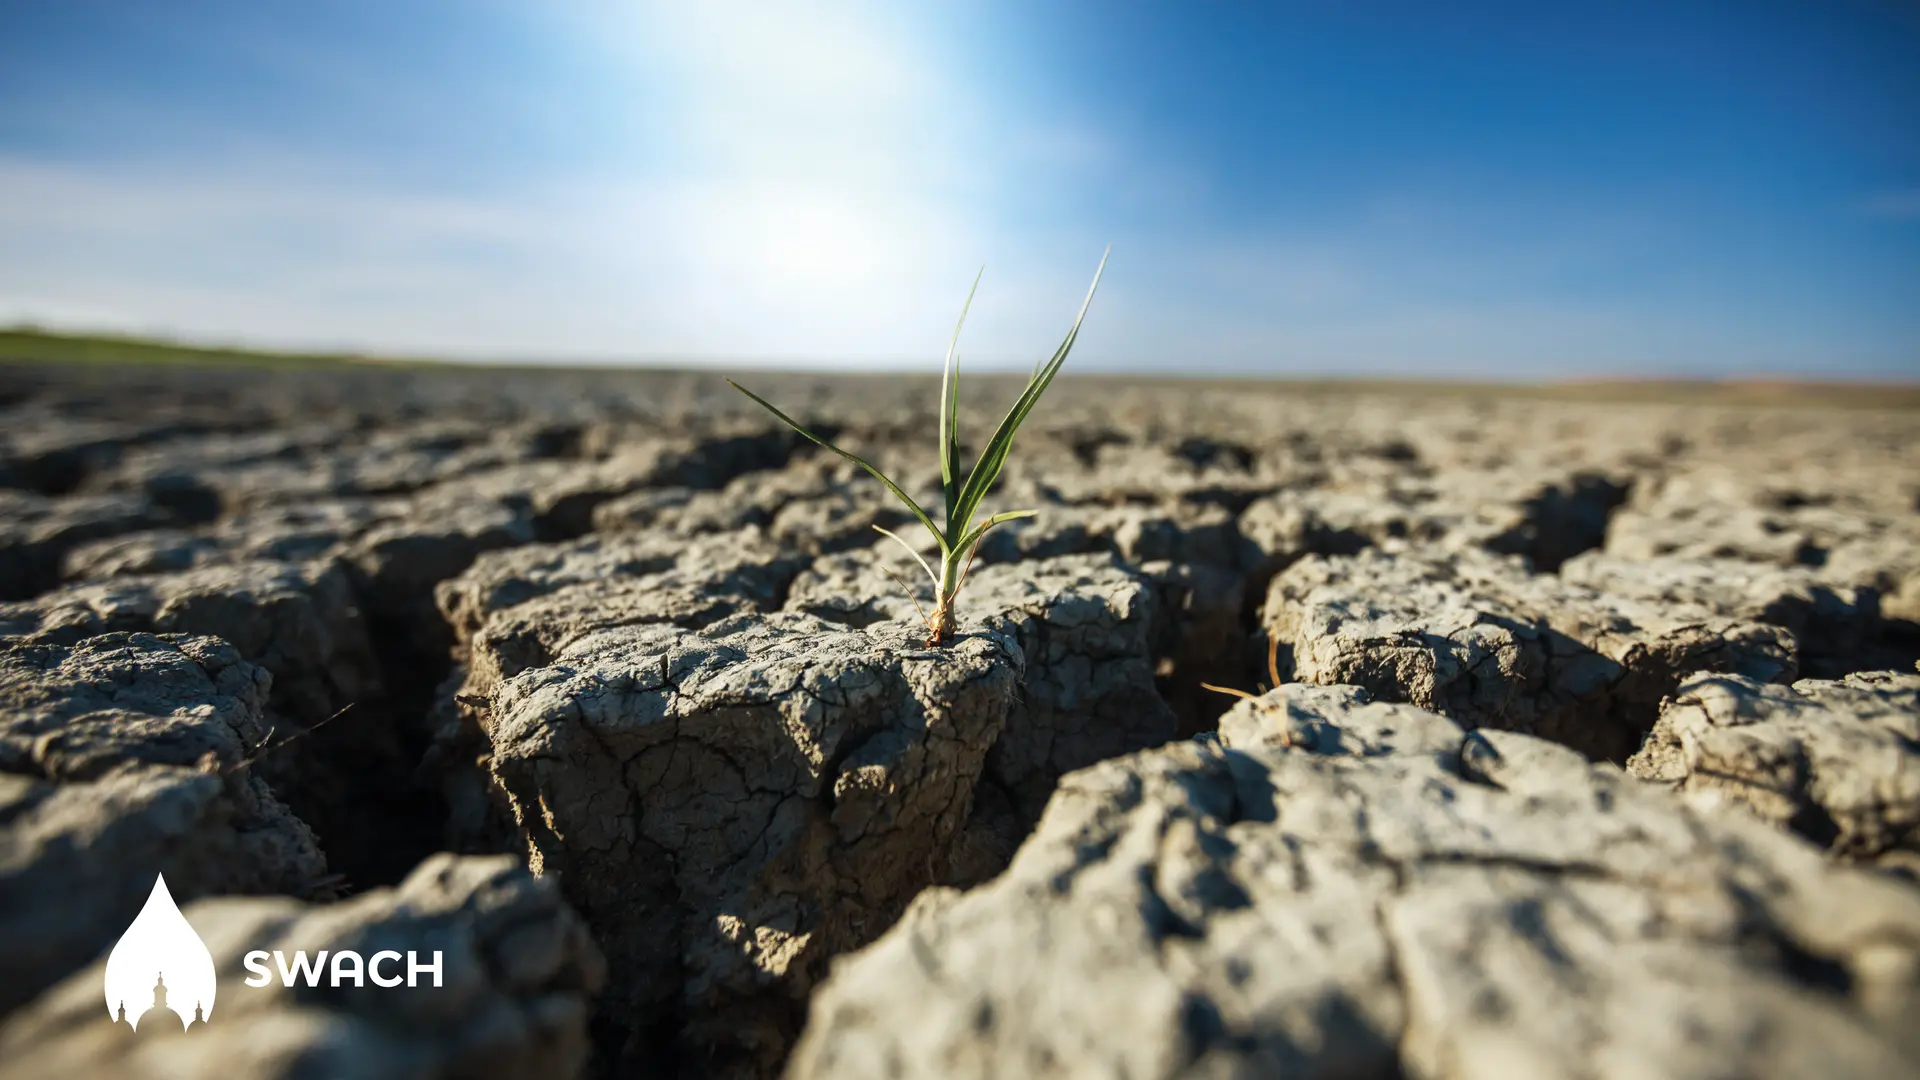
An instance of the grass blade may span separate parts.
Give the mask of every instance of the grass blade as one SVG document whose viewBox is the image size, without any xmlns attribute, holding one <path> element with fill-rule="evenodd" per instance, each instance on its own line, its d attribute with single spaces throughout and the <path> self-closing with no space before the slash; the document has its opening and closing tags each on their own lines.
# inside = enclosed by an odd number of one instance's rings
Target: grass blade
<svg viewBox="0 0 1920 1080">
<path fill-rule="evenodd" d="M 905 581 L 886 566 L 879 567 L 901 588 L 920 617 L 923 624 L 931 625 L 929 616 Z"/>
<path fill-rule="evenodd" d="M 923 556 L 902 538 L 888 529 L 875 524 L 874 530 L 898 543 L 901 547 L 907 550 L 922 567 L 937 591 L 939 585 L 939 579 Z"/>
<path fill-rule="evenodd" d="M 946 539 L 925 511 L 901 488 L 876 468 L 859 457 L 836 446 L 819 437 L 764 399 L 727 378 L 729 384 L 767 410 L 802 436 L 855 464 L 876 478 L 900 499 L 945 549 Z"/>
<path fill-rule="evenodd" d="M 1012 520 L 1035 517 L 1039 511 L 1030 509 L 1004 512 L 992 516 L 968 533 L 956 548 L 964 549 L 980 541 L 988 530 L 999 524 Z"/>
<path fill-rule="evenodd" d="M 953 527 L 958 492 L 957 395 L 958 391 L 957 342 L 984 270 L 984 264 L 977 273 L 955 327 L 943 367 L 943 377 L 940 403 L 939 440 L 942 488 L 948 527 Z"/>
<path fill-rule="evenodd" d="M 1096 290 L 1110 251 L 1110 246 L 1103 256 L 1083 303 L 1064 341 L 1046 365 L 1038 371 L 996 429 L 966 481 L 956 507 L 963 521 L 968 520 L 998 477 L 1010 452 L 1015 433 L 1051 382 L 1064 362 L 1073 345 Z"/>
</svg>

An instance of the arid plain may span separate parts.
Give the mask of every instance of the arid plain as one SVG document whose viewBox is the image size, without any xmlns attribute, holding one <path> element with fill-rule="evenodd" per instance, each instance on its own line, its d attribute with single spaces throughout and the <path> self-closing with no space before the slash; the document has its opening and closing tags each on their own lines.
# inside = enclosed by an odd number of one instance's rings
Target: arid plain
<svg viewBox="0 0 1920 1080">
<path fill-rule="evenodd" d="M 776 425 L 712 374 L 336 365 L 300 368 L 0 365 L 0 1073 L 10 1076 L 725 1077 L 1901 1077 L 1920 1068 L 1920 410 L 1902 389 L 1632 384 L 1524 388 L 1062 379 L 1024 429 L 990 508 L 1040 511 L 987 535 L 962 596 L 957 641 L 925 648 L 909 556 L 874 533 L 907 517 L 878 482 Z M 162 872 L 219 965 L 219 1008 L 204 1029 L 127 1031 L 101 1017 L 101 961 Z M 781 375 L 745 381 L 933 503 L 939 486 L 934 380 Z M 448 972 L 441 989 L 241 988 L 245 951 L 439 948 Z M 1005 378 L 966 379 L 962 434 L 977 441 L 1015 390 Z"/>
</svg>

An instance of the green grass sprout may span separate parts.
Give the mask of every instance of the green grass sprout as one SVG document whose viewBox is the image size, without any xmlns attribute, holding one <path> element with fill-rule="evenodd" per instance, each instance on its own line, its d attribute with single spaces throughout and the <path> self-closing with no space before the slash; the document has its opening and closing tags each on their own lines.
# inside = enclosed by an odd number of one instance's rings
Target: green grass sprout
<svg viewBox="0 0 1920 1080">
<path fill-rule="evenodd" d="M 867 461 L 818 437 L 772 404 L 731 380 L 727 381 L 802 436 L 852 462 L 880 481 L 932 535 L 938 546 L 939 572 L 902 537 L 875 524 L 874 529 L 909 550 L 934 585 L 934 606 L 930 613 L 920 609 L 928 630 L 927 646 L 945 645 L 955 634 L 955 603 L 981 541 L 990 529 L 1007 521 L 1035 516 L 1035 510 L 1006 511 L 976 521 L 979 507 L 999 477 L 1010 454 L 1015 435 L 1067 359 L 1092 300 L 1111 249 L 1102 258 L 1072 327 L 1049 361 L 1037 363 L 1027 384 L 989 439 L 971 470 L 963 477 L 956 429 L 958 377 L 957 342 L 981 276 L 977 274 L 957 323 L 944 361 L 938 430 L 945 528 L 937 527 L 932 516 L 892 480 Z"/>
</svg>

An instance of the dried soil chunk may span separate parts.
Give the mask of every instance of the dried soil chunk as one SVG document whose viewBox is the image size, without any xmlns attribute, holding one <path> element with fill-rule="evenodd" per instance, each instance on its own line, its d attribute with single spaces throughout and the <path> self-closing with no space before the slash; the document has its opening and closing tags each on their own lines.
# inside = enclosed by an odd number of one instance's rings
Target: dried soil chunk
<svg viewBox="0 0 1920 1080">
<path fill-rule="evenodd" d="M 877 943 L 838 964 L 819 992 L 788 1071 L 793 1080 L 1034 1077 L 1365 1076 L 1584 1078 L 1599 1075 L 1708 1080 L 1725 1076 L 1891 1078 L 1920 1068 L 1920 1036 L 1910 1021 L 1920 1001 L 1920 892 L 1893 880 L 1830 864 L 1809 846 L 1736 815 L 1707 813 L 1553 744 L 1511 732 L 1462 733 L 1430 713 L 1407 749 L 1381 747 L 1379 706 L 1356 705 L 1351 739 L 1337 699 L 1310 703 L 1332 752 L 1261 747 L 1226 752 L 1185 741 L 1069 775 L 1006 875 L 965 894 L 933 889 Z"/>
<path fill-rule="evenodd" d="M 1016 453 L 1007 475 L 1009 490 L 1033 495 L 1047 504 L 1212 504 L 1238 511 L 1288 478 L 1267 472 L 1252 449 L 1231 440 L 1194 436 L 1147 442 L 1097 437 L 1076 447 L 1072 457 L 1046 454 L 1046 441 L 1036 437 L 1030 445 L 1038 452 L 1032 460 Z"/>
<path fill-rule="evenodd" d="M 1804 666 L 1810 671 L 1838 668 L 1842 675 L 1880 633 L 1878 596 L 1871 587 L 1825 582 L 1814 570 L 1722 559 L 1649 558 L 1631 559 L 1591 551 L 1568 562 L 1560 571 L 1562 578 L 1608 596 L 1692 608 L 1705 608 L 1723 616 L 1769 623 L 1789 629 L 1801 646 Z"/>
<path fill-rule="evenodd" d="M 1920 675 L 1881 673 L 1836 681 L 1804 680 L 1790 687 L 1764 684 L 1732 675 L 1699 675 L 1685 681 L 1666 705 L 1647 745 L 1627 763 L 1629 771 L 1646 779 L 1667 782 L 1686 790 L 1718 793 L 1769 822 L 1791 830 L 1845 858 L 1869 861 L 1895 852 L 1895 864 L 1920 865 Z"/>
<path fill-rule="evenodd" d="M 475 668 L 494 667 L 494 676 L 468 689 L 485 694 L 499 675 L 516 673 L 585 631 L 638 622 L 673 622 L 696 627 L 740 611 L 776 607 L 801 562 L 753 529 L 733 534 L 687 538 L 649 533 L 587 537 L 561 544 L 536 545 L 484 555 L 465 573 L 435 590 L 440 609 Z M 529 636 L 541 642 L 527 661 L 506 657 L 500 644 L 509 636 Z"/>
<path fill-rule="evenodd" d="M 682 487 L 703 490 L 720 489 L 736 478 L 756 471 L 781 469 L 801 446 L 809 445 L 789 429 L 756 416 L 745 422 L 701 423 L 701 432 L 694 436 L 649 440 L 639 448 L 624 448 L 624 452 L 647 462 L 645 473 L 647 486 Z"/>
<path fill-rule="evenodd" d="M 1451 761 L 1456 757 L 1462 735 L 1459 725 L 1437 714 L 1408 705 L 1375 702 L 1364 688 L 1339 684 L 1326 686 L 1292 683 L 1254 699 L 1238 701 L 1221 719 L 1219 743 L 1237 749 L 1292 747 L 1323 755 L 1379 756 L 1389 754 L 1439 754 Z"/>
<path fill-rule="evenodd" d="M 190 633 L 222 638 L 273 675 L 272 708 L 302 725 L 313 725 L 350 702 L 369 700 L 380 692 L 379 675 L 345 570 L 324 561 L 298 565 L 268 561 L 255 561 L 164 575 L 120 577 L 103 582 L 72 585 L 28 602 L 0 605 L 0 635 L 37 643 L 69 645 L 91 636 L 112 631 Z"/>
<path fill-rule="evenodd" d="M 223 641 L 176 635 L 109 633 L 70 646 L 0 642 L 0 902 L 8 930 L 0 944 L 0 1011 L 16 1005 L 113 943 L 141 908 L 157 874 L 164 872 L 177 901 L 218 893 L 276 892 L 303 894 L 326 876 L 325 863 L 310 832 L 242 762 L 268 731 L 262 717 L 270 677 Z"/>
<path fill-rule="evenodd" d="M 64 573 L 69 580 L 90 581 L 269 561 L 294 562 L 335 559 L 348 569 L 353 593 L 389 653 L 397 646 L 407 654 L 382 657 L 390 673 L 398 669 L 402 682 L 417 682 L 418 673 L 441 665 L 452 642 L 433 603 L 434 586 L 463 572 L 482 552 L 530 543 L 536 535 L 535 505 L 525 500 L 488 497 L 470 487 L 442 485 L 409 497 L 335 498 L 257 506 L 200 527 L 157 530 L 81 546 L 66 555 Z"/>
<path fill-rule="evenodd" d="M 1109 757 L 1160 744 L 1175 736 L 1178 720 L 1155 690 L 1153 648 L 1158 627 L 1155 589 L 1139 575 L 1102 553 L 975 567 L 960 597 L 960 623 L 1014 636 L 1026 657 L 1022 694 L 989 763 L 988 779 L 1000 787 L 1029 826 L 1037 817 L 1060 774 Z M 918 626 L 914 607 L 876 556 L 893 557 L 884 547 L 823 558 L 795 579 L 786 607 L 854 626 L 888 623 Z"/>
<path fill-rule="evenodd" d="M 485 769 L 490 695 L 504 679 L 551 662 L 572 642 L 594 632 L 621 626 L 666 624 L 694 630 L 733 615 L 775 608 L 800 563 L 750 530 L 742 534 L 688 539 L 650 534 L 588 537 L 562 544 L 534 545 L 483 555 L 466 573 L 436 589 L 440 607 L 455 636 L 461 662 L 435 712 L 436 730 L 426 768 L 436 776 L 450 809 L 450 844 L 465 850 L 496 850 L 511 835 Z"/>
<path fill-rule="evenodd" d="M 0 487 L 25 489 L 54 496 L 72 492 L 91 474 L 115 461 L 128 445 L 180 433 L 183 427 L 156 417 L 133 423 L 105 422 L 61 414 L 58 409 L 27 407 L 9 409 L 0 419 Z"/>
<path fill-rule="evenodd" d="M 1724 559 L 1815 568 L 1819 579 L 1839 585 L 1870 586 L 1880 593 L 1882 611 L 1890 617 L 1920 623 L 1920 526 L 1910 461 L 1887 460 L 1897 455 L 1858 452 L 1823 462 L 1847 441 L 1828 438 L 1798 452 L 1791 446 L 1767 446 L 1769 460 L 1746 460 L 1738 465 L 1703 463 L 1643 485 L 1611 524 L 1605 550 L 1630 560 L 1661 556 Z M 1890 437 L 1889 442 L 1910 451 L 1911 433 Z"/>
<path fill-rule="evenodd" d="M 1269 574 L 1284 569 L 1308 555 L 1349 555 L 1396 539 L 1429 544 L 1447 536 L 1457 522 L 1454 515 L 1434 509 L 1408 494 L 1388 489 L 1302 489 L 1282 491 L 1256 501 L 1239 517 L 1238 525 L 1246 547 L 1242 561 Z"/>
<path fill-rule="evenodd" d="M 1244 560 L 1261 580 L 1308 555 L 1351 555 L 1367 547 L 1407 544 L 1437 544 L 1445 548 L 1476 546 L 1498 553 L 1524 556 L 1535 569 L 1553 571 L 1570 557 L 1603 544 L 1610 514 L 1627 494 L 1624 481 L 1602 472 L 1535 465 L 1487 471 L 1470 468 L 1430 475 L 1393 474 L 1364 478 L 1347 486 L 1283 490 L 1252 503 L 1238 520 L 1247 549 Z"/>
<path fill-rule="evenodd" d="M 0 606 L 0 635 L 29 642 L 68 645 L 110 630 L 197 634 L 221 638 L 273 676 L 266 717 L 277 748 L 255 766 L 293 810 L 319 833 L 335 867 L 358 881 L 404 872 L 411 860 L 395 868 L 380 852 L 393 834 L 382 813 L 404 801 L 423 740 L 385 706 L 381 676 L 345 569 L 321 560 L 304 564 L 254 561 L 210 566 L 171 575 L 125 577 L 67 587 L 29 602 Z M 334 717 L 335 724 L 304 735 Z"/>
<path fill-rule="evenodd" d="M 594 513 L 595 529 L 614 533 L 642 530 L 683 537 L 760 527 L 775 542 L 798 551 L 831 552 L 869 545 L 874 538 L 873 524 L 894 529 L 912 520 L 896 500 L 872 478 L 836 457 L 822 455 L 794 460 L 784 468 L 746 473 L 719 490 L 684 488 L 650 488 L 604 503 Z"/>
<path fill-rule="evenodd" d="M 23 600 L 55 587 L 59 583 L 61 562 L 70 550 L 85 543 L 164 524 L 168 517 L 146 500 L 126 495 L 82 496 L 54 499 L 0 488 L 0 601 Z"/>
<path fill-rule="evenodd" d="M 484 424 L 460 420 L 416 420 L 408 424 L 368 431 L 339 420 L 317 420 L 261 432 L 209 434 L 169 440 L 129 451 L 121 460 L 88 481 L 97 490 L 138 492 L 175 509 L 189 520 L 210 521 L 222 514 L 333 497 L 403 495 L 455 477 L 511 463 L 527 451 L 511 429 L 496 431 Z"/>
<path fill-rule="evenodd" d="M 203 566 L 267 559 L 294 562 L 344 555 L 353 540 L 371 528 L 407 517 L 412 504 L 401 498 L 344 498 L 312 500 L 247 510 L 198 527 L 157 529 L 83 544 L 68 552 L 61 571 L 68 581 L 97 580 L 121 576 L 175 572 Z"/>
<path fill-rule="evenodd" d="M 1362 685 L 1383 701 L 1400 701 L 1439 711 L 1468 726 L 1528 731 L 1569 745 L 1592 757 L 1624 762 L 1652 726 L 1661 698 L 1691 671 L 1730 671 L 1767 679 L 1790 679 L 1798 668 L 1794 635 L 1776 626 L 1725 616 L 1698 605 L 1647 602 L 1601 594 L 1546 575 L 1530 574 L 1519 563 L 1468 549 L 1448 554 L 1366 551 L 1352 557 L 1308 557 L 1273 580 L 1263 616 L 1266 627 L 1291 653 L 1294 678 L 1307 683 Z"/>
<path fill-rule="evenodd" d="M 1061 774 L 1175 738 L 1177 719 L 1155 690 L 1154 671 L 1155 590 L 1105 556 L 1070 556 L 1056 559 L 976 568 L 961 599 L 981 626 L 1016 637 L 1027 660 L 1022 690 L 1003 735 L 988 758 L 988 777 L 1007 793 L 1024 822 L 1036 821 Z"/>
<path fill-rule="evenodd" d="M 0 1077 L 109 1076 L 134 1080 L 192 1077 L 300 1078 L 353 1076 L 357 1080 L 449 1080 L 481 1076 L 518 1080 L 579 1077 L 589 1058 L 588 1019 L 604 966 L 580 919 L 564 904 L 553 881 L 535 878 L 506 857 L 471 858 L 437 855 L 422 864 L 397 888 L 379 889 L 327 907 L 311 907 L 287 898 L 224 898 L 187 905 L 183 912 L 212 952 L 218 979 L 215 1012 L 206 1026 L 183 1032 L 171 1017 L 135 1031 L 103 1021 L 100 991 L 104 965 L 96 963 L 51 990 L 0 1029 Z M 385 975 L 403 977 L 409 952 L 425 965 L 438 953 L 441 978 L 436 986 L 423 974 L 414 987 L 286 988 L 276 978 L 265 987 L 248 987 L 243 959 L 252 950 L 314 956 L 352 949 L 366 960 L 382 949 L 401 953 L 402 960 L 385 962 Z"/>
<path fill-rule="evenodd" d="M 1175 502 L 1163 505 L 1048 505 L 1035 518 L 1014 520 L 988 533 L 978 553 L 981 564 L 1042 560 L 1066 555 L 1111 553 L 1119 563 L 1148 581 L 1154 594 L 1155 625 L 1150 649 L 1160 692 L 1178 715 L 1182 735 L 1211 729 L 1227 701 L 1201 687 L 1202 682 L 1237 686 L 1247 680 L 1248 641 L 1243 616 L 1243 574 L 1238 563 L 1242 553 L 1232 513 L 1218 505 Z"/>
<path fill-rule="evenodd" d="M 510 799 L 536 871 L 558 875 L 571 901 L 585 914 L 612 965 L 609 1014 L 628 1041 L 619 1055 L 629 1068 L 658 1067 L 676 1051 L 717 1075 L 772 1076 L 797 1032 L 806 994 L 831 957 L 873 939 L 938 872 L 964 822 L 990 746 L 1003 731 L 1019 680 L 1022 651 L 1009 636 L 975 630 L 947 649 L 920 652 L 914 631 L 901 625 L 855 631 L 786 612 L 692 631 L 669 625 L 619 627 L 576 639 L 546 665 L 518 673 L 495 688 L 491 708 L 492 774 Z"/>
<path fill-rule="evenodd" d="M 784 459 L 785 440 L 775 440 L 756 451 L 719 449 L 727 440 L 709 443 L 652 441 L 625 447 L 602 461 L 548 460 L 518 463 L 461 477 L 434 488 L 435 499 L 498 503 L 525 514 L 542 540 L 565 540 L 590 531 L 599 508 L 611 501 L 667 483 L 730 476 L 734 469 L 757 467 Z"/>
<path fill-rule="evenodd" d="M 984 563 L 1009 562 L 1109 550 L 1134 566 L 1155 560 L 1233 566 L 1238 554 L 1232 514 L 1218 506 L 1173 503 L 1163 506 L 1048 506 L 1036 517 L 1008 522 L 987 535 L 980 546 L 979 559 Z"/>
</svg>

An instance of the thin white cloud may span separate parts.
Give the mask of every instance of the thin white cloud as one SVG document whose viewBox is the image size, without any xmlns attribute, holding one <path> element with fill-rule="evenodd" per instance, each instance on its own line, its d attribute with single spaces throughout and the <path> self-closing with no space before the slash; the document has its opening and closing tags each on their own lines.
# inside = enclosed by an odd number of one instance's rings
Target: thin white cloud
<svg viewBox="0 0 1920 1080">
<path fill-rule="evenodd" d="M 912 204 L 844 199 L 828 188 L 793 191 L 781 185 L 587 184 L 486 197 L 371 189 L 301 180 L 300 170 L 93 170 L 0 159 L 0 320 L 187 335 L 201 340 L 492 358 L 723 360 L 853 365 L 934 363 L 971 270 L 962 225 L 943 235 Z M 1404 274 L 1405 255 L 1375 237 L 1364 243 L 1258 235 L 1219 237 L 1165 233 L 1123 237 L 1075 365 L 1231 371 L 1490 373 L 1547 377 L 1573 370 L 1791 370 L 1817 355 L 1831 372 L 1875 367 L 1878 348 L 1870 337 L 1812 334 L 1773 322 L 1760 349 L 1734 325 L 1672 313 L 1623 312 L 1606 304 L 1441 294 Z M 1084 244 L 1010 245 L 1025 261 L 990 269 L 969 325 L 968 357 L 1023 365 L 1058 340 L 1091 267 L 1095 236 Z M 1463 255 L 1451 276 L 1466 275 L 1476 260 Z"/>
<path fill-rule="evenodd" d="M 1556 373 L 1571 367 L 1882 362 L 1890 332 L 1832 318 L 1760 305 L 1729 314 L 1650 311 L 1598 296 L 1557 297 L 1538 283 L 1579 279 L 1594 265 L 1653 266 L 1661 229 L 1605 207 L 1463 207 L 1428 193 L 1353 192 L 1348 210 L 1287 229 L 1252 224 L 1197 230 L 1179 222 L 1218 219 L 1210 163 L 1182 160 L 1004 91 L 990 59 L 970 60 L 995 28 L 955 36 L 964 11 L 906 13 L 894 4 L 780 5 L 717 3 L 529 7 L 552 37 L 542 48 L 579 51 L 581 77 L 537 89 L 566 107 L 568 129 L 592 154 L 536 156 L 496 175 L 476 161 L 472 184 L 402 169 L 324 142 L 221 127 L 224 118 L 140 110 L 141 147 L 174 143 L 178 153 L 71 158 L 0 155 L 0 320 L 118 328 L 235 342 L 513 359 L 743 359 L 851 366 L 935 362 L 977 261 L 990 264 L 963 345 L 970 360 L 1024 366 L 1058 342 L 1103 243 L 1117 244 L 1102 295 L 1076 354 L 1076 366 L 1249 370 Z M 48 103 L 61 131 L 116 130 L 131 104 Z M 1881 217 L 1920 217 L 1916 192 L 1891 192 L 1865 205 Z M 393 88 L 395 110 L 430 113 L 441 101 L 416 85 Z M 379 101 L 383 87 L 359 70 L 339 84 L 354 102 Z M 302 54 L 301 64 L 323 73 L 337 57 Z"/>
<path fill-rule="evenodd" d="M 375 179 L 362 161 L 316 163 L 311 145 L 204 160 L 87 165 L 0 158 L 0 244 L 14 254 L 0 264 L 0 308 L 57 323 L 77 312 L 113 311 L 116 323 L 284 343 L 362 343 L 371 348 L 520 356 L 746 356 L 855 362 L 891 361 L 935 353 L 976 261 L 991 254 L 998 264 L 982 300 L 999 291 L 1001 304 L 974 324 L 975 356 L 1029 356 L 1072 308 L 1076 278 L 1098 253 L 1094 238 L 1054 249 L 1057 236 L 1003 235 L 996 206 L 1023 162 L 990 145 L 1024 130 L 971 93 L 923 31 L 876 6 L 698 4 L 566 9 L 572 32 L 618 60 L 628 77 L 605 94 L 629 93 L 631 105 L 581 101 L 582 114 L 603 119 L 606 139 L 648 137 L 606 155 L 632 164 L 621 172 L 556 176 L 474 195 Z M 1058 130 L 1033 143 L 1084 158 L 1094 140 Z M 1071 276 L 1051 264 L 1073 255 Z"/>
<path fill-rule="evenodd" d="M 0 160 L 0 319 L 58 325 L 128 329 L 284 345 L 494 356 L 567 358 L 736 357 L 876 364 L 937 354 L 979 248 L 910 205 L 774 187 L 586 183 L 544 191 L 480 197 L 315 185 L 275 170 L 86 169 Z M 1048 292 L 1044 306 L 1010 288 L 1003 273 L 982 290 L 1004 302 L 976 324 L 970 343 L 1000 341 L 999 354 L 1029 356 L 1065 320 L 1076 296 L 1070 278 Z"/>
</svg>

